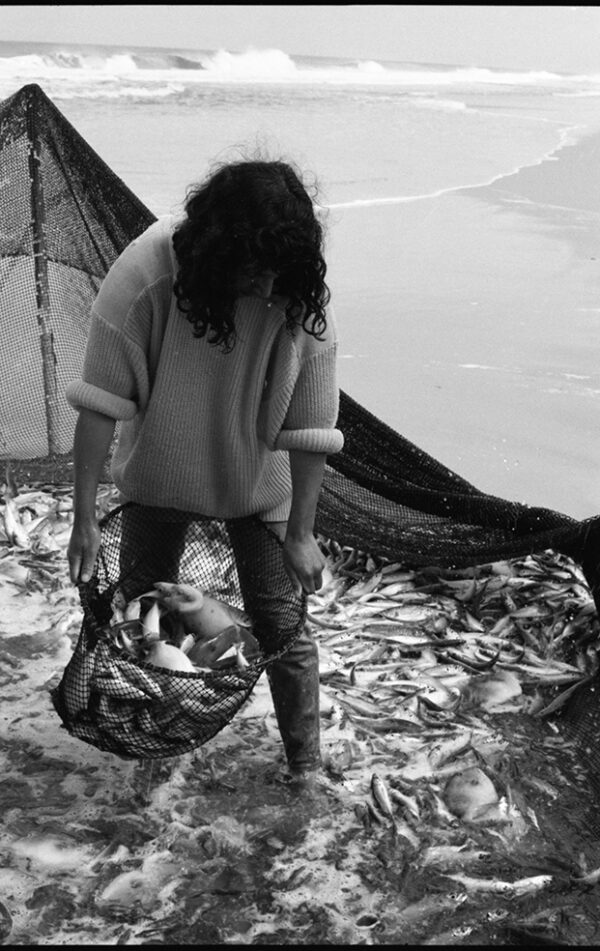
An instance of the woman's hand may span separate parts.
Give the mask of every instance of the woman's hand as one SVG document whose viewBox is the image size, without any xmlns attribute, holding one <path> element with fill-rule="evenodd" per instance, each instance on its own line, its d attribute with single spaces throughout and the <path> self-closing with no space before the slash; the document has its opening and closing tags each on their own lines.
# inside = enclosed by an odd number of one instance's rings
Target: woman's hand
<svg viewBox="0 0 600 951">
<path fill-rule="evenodd" d="M 69 564 L 71 581 L 75 584 L 88 582 L 91 578 L 101 540 L 101 535 L 97 520 L 93 518 L 88 518 L 83 520 L 75 519 L 67 551 Z"/>
<path fill-rule="evenodd" d="M 283 560 L 285 569 L 298 595 L 304 592 L 311 594 L 318 590 L 322 585 L 322 575 L 325 564 L 325 559 L 312 533 L 301 537 L 293 536 L 288 533 L 285 538 L 283 546 Z"/>
</svg>

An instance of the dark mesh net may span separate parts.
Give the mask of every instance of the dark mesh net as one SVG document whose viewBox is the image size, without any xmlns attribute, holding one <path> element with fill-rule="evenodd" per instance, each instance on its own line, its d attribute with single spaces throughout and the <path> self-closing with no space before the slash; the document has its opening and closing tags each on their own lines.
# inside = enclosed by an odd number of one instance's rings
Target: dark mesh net
<svg viewBox="0 0 600 951">
<path fill-rule="evenodd" d="M 46 480 L 70 477 L 72 440 L 76 416 L 64 398 L 65 386 L 80 375 L 91 305 L 104 274 L 121 251 L 156 219 L 97 155 L 36 85 L 27 85 L 0 106 L 0 158 L 2 165 L 0 252 L 0 317 L 3 336 L 0 351 L 0 456 L 11 461 L 17 479 L 23 470 L 30 479 L 38 466 Z M 578 521 L 560 513 L 512 502 L 483 493 L 424 452 L 342 392 L 339 425 L 346 439 L 343 451 L 329 458 L 317 514 L 316 530 L 340 543 L 414 566 L 466 567 L 552 548 L 580 561 L 596 602 L 600 605 L 600 518 Z M 99 591 L 85 606 L 89 625 L 104 603 L 101 591 L 115 582 L 112 563 L 117 555 L 108 553 L 111 569 L 99 578 Z M 236 674 L 230 688 L 234 698 L 243 698 L 246 688 Z M 91 658 L 83 642 L 74 664 Z M 113 552 L 113 541 L 106 542 L 108 552 Z M 229 717 L 237 699 L 227 707 Z M 271 642 L 269 651 L 282 646 Z"/>
<path fill-rule="evenodd" d="M 182 754 L 205 742 L 229 722 L 249 695 L 266 665 L 291 647 L 302 631 L 306 613 L 306 600 L 296 596 L 283 567 L 280 541 L 257 517 L 222 521 L 173 510 L 129 504 L 110 513 L 101 524 L 101 546 L 92 580 L 80 589 L 84 615 L 81 632 L 72 658 L 52 698 L 65 726 L 74 736 L 124 757 L 149 759 Z M 252 620 L 252 633 L 261 650 L 242 670 L 232 666 L 194 673 L 167 670 L 133 658 L 117 646 L 110 635 L 115 595 L 119 592 L 127 602 L 141 596 L 161 580 L 193 586 L 235 608 L 244 608 Z"/>
<path fill-rule="evenodd" d="M 63 397 L 67 384 L 79 376 L 89 324 L 90 305 L 109 266 L 132 237 L 152 222 L 153 216 L 100 159 L 37 86 L 28 85 L 0 105 L 0 159 L 2 173 L 0 247 L 0 319 L 2 330 L 0 353 L 0 453 L 16 460 L 44 459 L 70 453 L 76 415 Z"/>
<path fill-rule="evenodd" d="M 508 501 L 483 493 L 378 419 L 342 391 L 339 422 L 345 441 L 344 450 L 330 458 L 318 515 L 320 530 L 349 544 L 413 565 L 438 565 L 457 568 L 554 548 L 565 553 L 580 553 L 595 519 L 580 522 L 558 512 Z"/>
</svg>

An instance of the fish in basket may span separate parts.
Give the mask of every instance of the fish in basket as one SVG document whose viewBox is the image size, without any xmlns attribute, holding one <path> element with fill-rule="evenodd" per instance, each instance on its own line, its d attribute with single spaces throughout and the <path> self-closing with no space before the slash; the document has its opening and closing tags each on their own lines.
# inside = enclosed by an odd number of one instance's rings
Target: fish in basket
<svg viewBox="0 0 600 951">
<path fill-rule="evenodd" d="M 110 622 L 97 626 L 87 612 L 85 593 L 81 594 L 85 620 L 75 650 L 52 699 L 65 727 L 78 738 L 126 758 L 154 758 L 178 755 L 202 744 L 229 722 L 250 694 L 264 667 L 263 656 L 247 613 L 191 585 L 157 581 L 153 589 L 127 602 L 118 588 L 113 596 Z"/>
</svg>

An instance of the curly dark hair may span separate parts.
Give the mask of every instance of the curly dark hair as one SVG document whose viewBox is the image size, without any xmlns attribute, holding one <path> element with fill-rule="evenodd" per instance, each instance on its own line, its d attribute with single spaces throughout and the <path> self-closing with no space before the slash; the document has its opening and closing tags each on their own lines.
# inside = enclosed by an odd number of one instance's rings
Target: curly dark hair
<svg viewBox="0 0 600 951">
<path fill-rule="evenodd" d="M 326 265 L 323 255 L 323 228 L 316 216 L 312 200 L 298 173 L 287 163 L 280 161 L 240 161 L 223 165 L 204 182 L 189 189 L 184 206 L 185 218 L 173 233 L 173 245 L 179 267 L 174 287 L 179 309 L 193 325 L 193 333 L 228 351 L 232 349 L 236 336 L 234 318 L 240 273 L 248 277 L 272 270 L 277 275 L 274 291 L 288 298 L 286 317 L 289 328 L 300 323 L 306 332 L 320 340 L 326 328 L 325 308 L 331 296 L 325 281 Z"/>
</svg>

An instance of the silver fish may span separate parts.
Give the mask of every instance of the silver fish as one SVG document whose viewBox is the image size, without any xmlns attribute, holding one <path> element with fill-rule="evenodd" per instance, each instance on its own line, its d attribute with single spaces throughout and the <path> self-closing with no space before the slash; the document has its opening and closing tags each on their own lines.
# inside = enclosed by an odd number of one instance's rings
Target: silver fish
<svg viewBox="0 0 600 951">
<path fill-rule="evenodd" d="M 390 820 L 394 837 L 401 836 L 407 840 L 414 849 L 418 848 L 420 843 L 418 838 L 410 827 L 407 822 L 399 819 L 395 816 L 389 794 L 386 786 L 383 780 L 377 774 L 373 774 L 371 780 L 371 790 L 374 801 L 381 812 Z"/>
<path fill-rule="evenodd" d="M 394 814 L 390 798 L 385 783 L 378 775 L 374 773 L 371 778 L 371 790 L 374 801 L 383 814 L 394 821 Z"/>
<path fill-rule="evenodd" d="M 423 851 L 420 857 L 421 864 L 426 867 L 432 865 L 441 869 L 445 868 L 460 867 L 477 861 L 481 858 L 489 855 L 489 852 L 474 849 L 472 850 L 467 849 L 465 845 L 440 845 L 436 846 L 429 846 Z"/>
<path fill-rule="evenodd" d="M 553 880 L 553 875 L 540 875 L 528 877 L 511 882 L 495 879 L 479 879 L 456 873 L 445 876 L 465 887 L 469 891 L 482 891 L 520 896 L 534 893 L 550 885 Z"/>
</svg>

